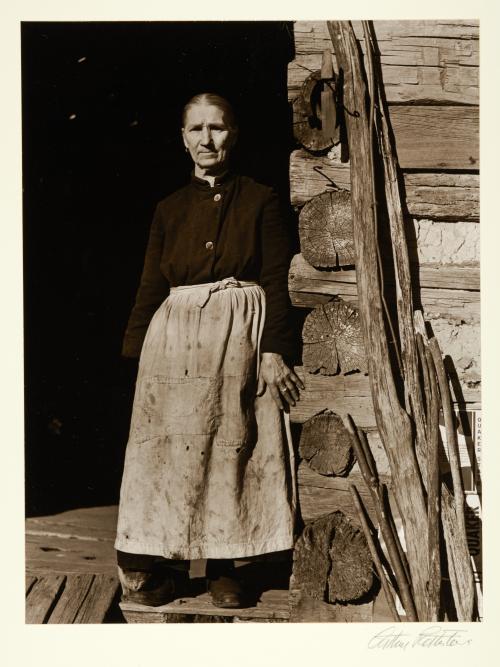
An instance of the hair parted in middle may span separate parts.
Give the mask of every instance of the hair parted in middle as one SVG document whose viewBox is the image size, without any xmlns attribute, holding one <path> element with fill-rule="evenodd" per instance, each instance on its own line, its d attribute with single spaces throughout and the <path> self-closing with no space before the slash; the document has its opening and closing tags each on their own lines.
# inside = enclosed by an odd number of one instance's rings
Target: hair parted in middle
<svg viewBox="0 0 500 667">
<path fill-rule="evenodd" d="M 182 125 L 184 128 L 188 111 L 194 106 L 199 105 L 210 105 L 219 108 L 223 113 L 228 126 L 231 130 L 236 131 L 238 128 L 234 111 L 230 103 L 226 99 L 219 95 L 214 93 L 202 93 L 194 96 L 187 102 L 183 109 L 182 116 Z"/>
</svg>

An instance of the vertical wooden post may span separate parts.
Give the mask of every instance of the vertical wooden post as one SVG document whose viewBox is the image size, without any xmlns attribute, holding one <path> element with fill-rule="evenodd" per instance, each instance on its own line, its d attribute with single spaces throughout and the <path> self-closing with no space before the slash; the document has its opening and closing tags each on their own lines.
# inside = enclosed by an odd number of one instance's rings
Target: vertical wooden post
<svg viewBox="0 0 500 667">
<path fill-rule="evenodd" d="M 378 273 L 377 240 L 372 193 L 372 176 L 369 160 L 371 141 L 367 105 L 367 92 L 358 45 L 350 21 L 330 21 L 328 25 L 339 68 L 343 73 L 344 86 L 343 95 L 351 164 L 351 186 L 353 221 L 359 306 L 369 368 L 369 375 L 377 425 L 390 463 L 394 493 L 401 511 L 405 532 L 417 614 L 420 620 L 425 620 L 427 612 L 428 547 L 427 512 L 420 472 L 413 443 L 412 423 L 405 409 L 401 406 L 390 361 L 390 355 L 384 320 L 381 286 Z"/>
</svg>

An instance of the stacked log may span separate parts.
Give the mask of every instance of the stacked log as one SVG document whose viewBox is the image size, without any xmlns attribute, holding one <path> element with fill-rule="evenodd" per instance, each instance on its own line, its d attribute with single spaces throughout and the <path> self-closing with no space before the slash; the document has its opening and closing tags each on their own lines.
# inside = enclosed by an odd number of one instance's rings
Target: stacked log
<svg viewBox="0 0 500 667">
<path fill-rule="evenodd" d="M 303 460 L 307 461 L 311 469 L 323 475 L 330 476 L 343 476 L 347 474 L 353 463 L 352 449 L 349 435 L 344 426 L 340 417 L 330 411 L 325 411 L 309 419 L 304 425 L 302 429 L 299 447 L 299 454 Z"/>
<path fill-rule="evenodd" d="M 316 306 L 306 319 L 304 323 L 302 335 L 303 343 L 303 364 L 310 373 L 319 372 L 326 375 L 336 375 L 339 371 L 345 374 L 355 371 L 366 371 L 367 367 L 364 350 L 358 309 L 338 298 Z"/>
<path fill-rule="evenodd" d="M 328 606 L 358 600 L 370 590 L 373 584 L 372 563 L 367 543 L 362 532 L 340 511 L 337 511 L 307 523 L 295 546 L 293 568 L 290 585 L 291 597 L 291 621 L 338 620 L 336 608 Z"/>
</svg>

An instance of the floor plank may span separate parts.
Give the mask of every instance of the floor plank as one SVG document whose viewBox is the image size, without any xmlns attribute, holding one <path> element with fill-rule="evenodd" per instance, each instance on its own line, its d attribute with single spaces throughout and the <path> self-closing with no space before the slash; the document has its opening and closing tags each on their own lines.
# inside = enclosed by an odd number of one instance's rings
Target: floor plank
<svg viewBox="0 0 500 667">
<path fill-rule="evenodd" d="M 62 575 L 44 576 L 38 578 L 30 591 L 26 600 L 26 624 L 40 624 L 46 622 L 62 588 L 65 582 L 65 577 Z"/>
<path fill-rule="evenodd" d="M 76 617 L 73 623 L 90 624 L 95 624 L 102 623 L 112 604 L 119 588 L 119 581 L 117 576 L 106 574 L 97 574 L 94 578 L 92 585 L 83 603 L 80 608 Z"/>
<path fill-rule="evenodd" d="M 94 579 L 94 575 L 90 574 L 81 574 L 67 576 L 65 588 L 47 622 L 50 624 L 70 624 L 74 623 L 79 610 L 88 593 Z"/>
<path fill-rule="evenodd" d="M 33 575 L 27 573 L 25 577 L 25 592 L 26 598 L 37 580 L 37 577 Z"/>
<path fill-rule="evenodd" d="M 123 613 L 128 622 L 141 622 L 145 623 L 156 622 L 168 622 L 168 617 L 173 614 L 178 615 L 200 615 L 243 618 L 248 619 L 280 619 L 285 620 L 289 619 L 288 590 L 273 590 L 264 592 L 256 606 L 245 609 L 223 609 L 216 607 L 211 603 L 209 593 L 204 593 L 193 598 L 181 598 L 169 604 L 158 607 L 148 607 L 129 602 L 120 604 Z"/>
<path fill-rule="evenodd" d="M 53 516 L 29 517 L 26 521 L 26 618 L 29 623 L 101 623 L 113 605 L 119 619 L 120 615 L 115 599 L 118 585 L 116 569 L 116 554 L 114 547 L 117 513 L 117 506 L 73 509 Z"/>
</svg>

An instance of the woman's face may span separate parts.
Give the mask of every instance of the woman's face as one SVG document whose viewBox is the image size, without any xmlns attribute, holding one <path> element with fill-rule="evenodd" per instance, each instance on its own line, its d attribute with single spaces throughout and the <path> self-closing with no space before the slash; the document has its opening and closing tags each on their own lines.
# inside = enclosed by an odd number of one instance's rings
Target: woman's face
<svg viewBox="0 0 500 667">
<path fill-rule="evenodd" d="M 188 109 L 182 133 L 184 144 L 188 150 L 196 166 L 196 170 L 203 174 L 218 174 L 225 170 L 231 150 L 234 144 L 236 132 L 229 127 L 225 121 L 223 111 L 216 106 L 204 104 L 197 104 Z"/>
</svg>

